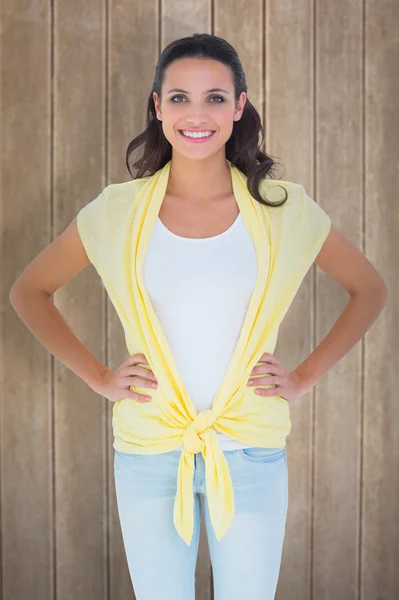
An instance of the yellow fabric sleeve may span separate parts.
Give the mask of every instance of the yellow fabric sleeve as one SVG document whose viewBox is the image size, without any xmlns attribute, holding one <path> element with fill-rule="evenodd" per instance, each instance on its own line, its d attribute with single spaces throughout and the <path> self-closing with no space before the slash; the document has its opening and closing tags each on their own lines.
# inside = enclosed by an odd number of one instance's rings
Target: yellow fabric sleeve
<svg viewBox="0 0 399 600">
<path fill-rule="evenodd" d="M 300 205 L 299 225 L 302 231 L 304 254 L 303 256 L 305 263 L 313 263 L 322 247 L 331 229 L 331 219 L 324 209 L 309 196 L 302 185 L 300 185 L 301 200 Z"/>
<path fill-rule="evenodd" d="M 285 181 L 272 181 L 268 190 L 268 197 L 273 203 L 284 198 L 283 187 L 288 193 L 288 197 L 284 204 L 269 209 L 276 237 L 278 261 L 283 265 L 281 272 L 292 278 L 300 277 L 298 285 L 315 260 L 331 228 L 331 219 L 324 209 L 312 199 L 301 184 Z"/>
<path fill-rule="evenodd" d="M 105 195 L 103 190 L 97 197 L 80 209 L 76 218 L 78 232 L 87 255 L 90 261 L 95 267 L 97 271 L 99 262 L 98 257 L 98 252 L 102 251 L 99 242 L 104 238 L 103 231 L 105 216 Z"/>
</svg>

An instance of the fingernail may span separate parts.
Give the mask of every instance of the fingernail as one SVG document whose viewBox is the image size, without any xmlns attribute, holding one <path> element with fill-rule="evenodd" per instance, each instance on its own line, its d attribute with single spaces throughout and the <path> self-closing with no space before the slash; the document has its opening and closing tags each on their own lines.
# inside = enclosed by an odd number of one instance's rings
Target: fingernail
<svg viewBox="0 0 399 600">
<path fill-rule="evenodd" d="M 248 382 L 251 386 L 253 384 L 253 380 L 249 380 Z"/>
<path fill-rule="evenodd" d="M 256 388 L 255 393 L 260 394 L 261 392 L 261 390 L 257 389 Z"/>
<path fill-rule="evenodd" d="M 157 387 L 157 383 L 153 382 L 151 383 L 151 387 L 156 388 Z"/>
</svg>

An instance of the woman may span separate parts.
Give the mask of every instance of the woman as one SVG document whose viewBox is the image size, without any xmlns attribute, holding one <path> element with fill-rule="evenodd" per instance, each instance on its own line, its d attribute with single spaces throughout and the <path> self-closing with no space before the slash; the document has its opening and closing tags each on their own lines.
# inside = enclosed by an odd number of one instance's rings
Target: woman
<svg viewBox="0 0 399 600">
<path fill-rule="evenodd" d="M 382 310 L 388 288 L 367 258 L 336 230 L 327 214 L 308 196 L 300 184 L 271 180 L 273 161 L 258 148 L 261 119 L 248 99 L 244 71 L 234 48 L 223 39 L 202 33 L 170 43 L 159 57 L 148 105 L 147 129 L 128 145 L 127 160 L 135 148 L 144 147 L 133 181 L 107 186 L 95 200 L 84 206 L 67 230 L 32 262 L 14 284 L 10 297 L 14 308 L 46 348 L 99 393 L 113 402 L 115 480 L 120 524 L 136 599 L 190 600 L 195 598 L 195 573 L 200 527 L 200 493 L 204 494 L 204 515 L 213 572 L 215 600 L 273 600 L 280 568 L 288 503 L 288 476 L 285 441 L 290 431 L 289 404 L 305 393 L 358 342 Z M 130 357 L 115 371 L 100 363 L 75 337 L 47 297 L 91 262 L 96 268 L 123 324 Z M 289 373 L 273 355 L 280 323 L 313 261 L 348 291 L 352 298 L 326 338 L 304 362 Z"/>
</svg>

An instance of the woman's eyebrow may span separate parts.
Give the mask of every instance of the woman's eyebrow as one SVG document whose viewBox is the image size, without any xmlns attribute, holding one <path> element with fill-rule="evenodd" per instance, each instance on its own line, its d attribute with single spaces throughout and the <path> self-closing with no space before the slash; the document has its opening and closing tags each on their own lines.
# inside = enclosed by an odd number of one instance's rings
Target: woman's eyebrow
<svg viewBox="0 0 399 600">
<path fill-rule="evenodd" d="M 223 92 L 229 95 L 229 92 L 223 89 L 219 88 L 212 88 L 202 93 L 206 94 L 212 92 Z M 189 94 L 191 93 L 187 91 L 182 89 L 176 88 L 174 88 L 169 90 L 168 89 L 167 93 L 175 92 L 179 92 L 187 94 Z"/>
</svg>

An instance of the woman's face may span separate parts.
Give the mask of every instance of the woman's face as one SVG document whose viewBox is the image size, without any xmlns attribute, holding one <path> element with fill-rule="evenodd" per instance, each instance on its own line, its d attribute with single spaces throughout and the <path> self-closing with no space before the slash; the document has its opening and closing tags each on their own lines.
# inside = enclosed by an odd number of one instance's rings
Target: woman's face
<svg viewBox="0 0 399 600">
<path fill-rule="evenodd" d="M 153 95 L 157 117 L 161 120 L 164 134 L 172 146 L 173 150 L 189 158 L 204 158 L 215 154 L 222 148 L 231 136 L 234 121 L 238 121 L 241 117 L 246 101 L 246 93 L 242 92 L 237 103 L 235 102 L 233 76 L 229 67 L 216 60 L 206 58 L 184 58 L 172 62 L 165 71 L 165 75 L 162 87 L 161 103 L 155 91 Z M 203 137 L 199 138 L 185 137 L 182 131 L 188 132 L 192 131 L 208 133 L 212 132 L 210 137 Z"/>
</svg>

